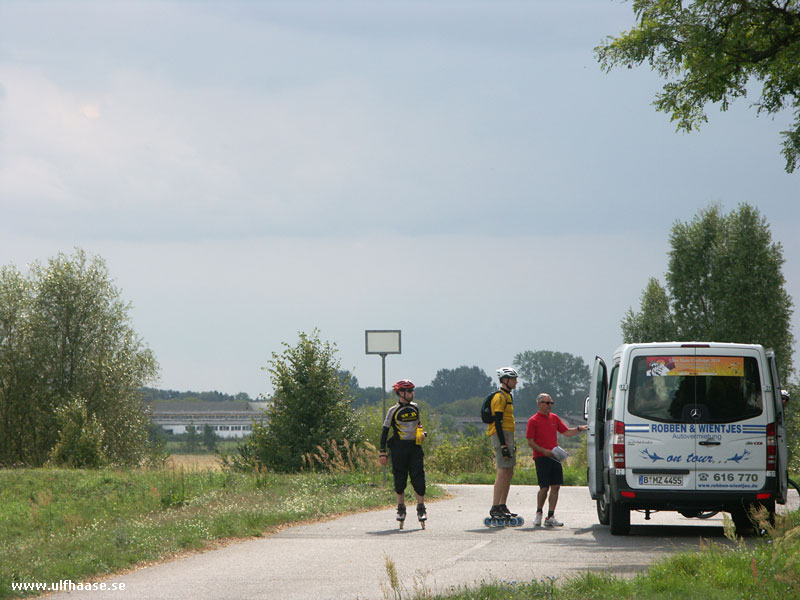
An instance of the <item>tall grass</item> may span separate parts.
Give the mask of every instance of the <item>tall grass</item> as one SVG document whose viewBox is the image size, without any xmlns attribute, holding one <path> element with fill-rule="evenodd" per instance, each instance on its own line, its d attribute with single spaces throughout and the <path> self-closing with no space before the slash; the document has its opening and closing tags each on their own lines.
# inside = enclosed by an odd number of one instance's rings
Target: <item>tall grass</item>
<svg viewBox="0 0 800 600">
<path fill-rule="evenodd" d="M 303 468 L 332 473 L 377 473 L 380 469 L 378 459 L 378 451 L 371 443 L 365 442 L 360 445 L 351 443 L 346 439 L 340 444 L 335 440 L 329 440 L 323 445 L 318 445 L 315 451 L 306 453 L 303 457 Z"/>
</svg>

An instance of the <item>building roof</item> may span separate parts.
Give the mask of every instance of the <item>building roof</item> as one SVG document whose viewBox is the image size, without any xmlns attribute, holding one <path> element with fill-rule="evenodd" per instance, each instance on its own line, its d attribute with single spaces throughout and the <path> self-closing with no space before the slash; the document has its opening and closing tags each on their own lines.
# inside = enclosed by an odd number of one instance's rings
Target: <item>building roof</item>
<svg viewBox="0 0 800 600">
<path fill-rule="evenodd" d="M 251 407 L 249 402 L 243 401 L 230 401 L 212 402 L 190 401 L 168 401 L 166 402 L 156 402 L 151 404 L 153 411 L 153 415 L 184 413 L 188 414 L 221 413 L 242 413 L 256 416 L 260 411 L 255 408 Z"/>
</svg>

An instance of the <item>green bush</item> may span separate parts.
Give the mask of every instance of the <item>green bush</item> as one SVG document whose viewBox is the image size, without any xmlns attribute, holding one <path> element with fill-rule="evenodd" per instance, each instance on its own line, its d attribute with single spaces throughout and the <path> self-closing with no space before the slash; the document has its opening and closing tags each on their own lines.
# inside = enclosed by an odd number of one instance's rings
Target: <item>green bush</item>
<svg viewBox="0 0 800 600">
<path fill-rule="evenodd" d="M 494 471 L 494 453 L 490 443 L 484 434 L 468 435 L 461 433 L 455 441 L 443 440 L 428 456 L 426 460 L 426 466 L 429 470 L 439 472 L 446 475 L 452 475 L 465 472 L 487 472 Z"/>
<path fill-rule="evenodd" d="M 89 415 L 85 399 L 74 397 L 69 403 L 56 409 L 55 414 L 58 430 L 58 436 L 57 441 L 51 452 L 51 460 L 55 465 L 76 468 L 98 468 L 106 464 L 106 458 L 103 450 L 104 428 L 95 415 Z"/>
</svg>

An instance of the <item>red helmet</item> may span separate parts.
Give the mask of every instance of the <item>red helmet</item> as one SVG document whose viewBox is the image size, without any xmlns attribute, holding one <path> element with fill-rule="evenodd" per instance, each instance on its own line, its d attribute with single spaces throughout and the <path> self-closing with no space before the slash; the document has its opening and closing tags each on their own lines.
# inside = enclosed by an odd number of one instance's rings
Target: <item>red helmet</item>
<svg viewBox="0 0 800 600">
<path fill-rule="evenodd" d="M 395 393 L 398 394 L 402 390 L 414 390 L 415 386 L 413 382 L 407 379 L 403 379 L 398 381 L 392 386 Z"/>
</svg>

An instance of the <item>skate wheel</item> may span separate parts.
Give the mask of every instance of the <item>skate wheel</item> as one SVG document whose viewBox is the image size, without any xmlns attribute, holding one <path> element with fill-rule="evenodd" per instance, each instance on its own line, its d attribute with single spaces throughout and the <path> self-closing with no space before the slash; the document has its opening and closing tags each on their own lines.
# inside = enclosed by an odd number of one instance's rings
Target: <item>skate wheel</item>
<svg viewBox="0 0 800 600">
<path fill-rule="evenodd" d="M 486 527 L 490 527 L 491 525 L 491 519 L 490 517 L 486 517 L 484 520 L 484 524 Z"/>
<path fill-rule="evenodd" d="M 517 518 L 513 517 L 512 517 L 508 519 L 508 525 L 514 527 L 518 525 L 518 523 Z"/>
<path fill-rule="evenodd" d="M 521 516 L 520 515 L 517 519 L 518 523 L 517 522 L 518 526 L 522 526 L 524 523 L 524 518 Z"/>
</svg>

